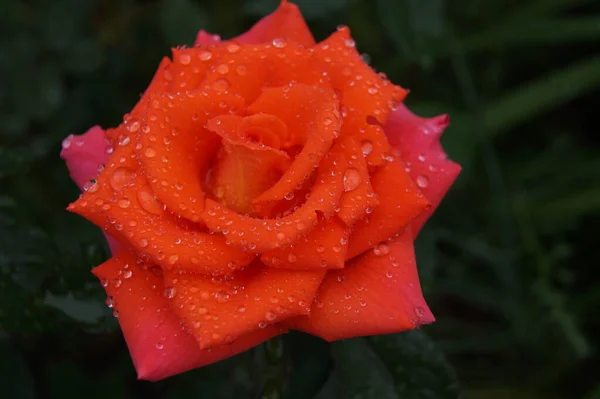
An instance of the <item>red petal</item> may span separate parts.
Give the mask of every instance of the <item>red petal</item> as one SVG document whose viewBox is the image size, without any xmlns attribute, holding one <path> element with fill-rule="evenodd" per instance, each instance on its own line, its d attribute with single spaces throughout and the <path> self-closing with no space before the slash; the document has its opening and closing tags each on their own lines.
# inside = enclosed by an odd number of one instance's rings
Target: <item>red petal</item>
<svg viewBox="0 0 600 399">
<path fill-rule="evenodd" d="M 342 270 L 329 271 L 323 281 L 309 315 L 295 318 L 283 323 L 291 328 L 304 331 L 330 341 L 353 337 L 393 333 L 411 329 L 421 324 L 431 323 L 435 320 L 422 297 L 414 256 L 412 234 L 408 231 L 395 239 L 353 260 Z"/>
<path fill-rule="evenodd" d="M 347 259 L 351 258 L 381 242 L 399 233 L 417 216 L 428 208 L 429 202 L 425 199 L 407 173 L 399 160 L 395 160 L 380 167 L 371 177 L 372 186 L 380 201 L 380 205 L 374 209 L 372 213 L 355 224 L 350 239 Z"/>
<path fill-rule="evenodd" d="M 99 166 L 107 161 L 109 157 L 107 151 L 109 144 L 103 129 L 98 126 L 94 126 L 81 136 L 70 136 L 65 139 L 62 144 L 61 156 L 66 163 L 68 169 L 71 177 L 82 191 L 85 183 L 91 179 L 95 179 L 99 172 Z M 105 232 L 105 236 L 107 240 L 112 253 L 116 253 L 121 248 L 121 244 L 114 238 Z"/>
<path fill-rule="evenodd" d="M 316 181 L 312 187 L 310 195 L 305 203 L 288 216 L 275 219 L 268 219 L 256 218 L 229 210 L 212 200 L 206 199 L 206 208 L 202 216 L 202 220 L 211 231 L 224 233 L 230 245 L 259 253 L 293 244 L 313 230 L 318 224 L 321 217 L 328 218 L 334 215 L 343 191 L 343 180 L 344 172 L 348 167 L 348 162 L 342 150 L 334 146 L 320 164 Z"/>
<path fill-rule="evenodd" d="M 219 35 L 209 33 L 209 32 L 202 30 L 200 30 L 197 35 L 195 41 L 194 46 L 198 46 L 205 47 L 213 45 L 218 44 L 222 41 Z"/>
<path fill-rule="evenodd" d="M 146 113 L 146 124 L 142 124 L 137 131 L 135 148 L 142 167 L 148 176 L 148 180 L 156 196 L 172 211 L 192 221 L 197 221 L 204 206 L 203 180 L 199 176 L 208 166 L 220 140 L 218 136 L 204 128 L 205 123 L 214 116 L 242 109 L 243 101 L 237 96 L 198 92 L 190 92 L 171 96 L 159 95 L 151 95 Z"/>
<path fill-rule="evenodd" d="M 315 294 L 326 271 L 291 271 L 270 269 L 257 262 L 246 269 L 220 280 L 206 276 L 192 275 L 182 275 L 165 272 L 165 284 L 172 298 L 170 304 L 173 311 L 192 332 L 201 348 L 210 348 L 228 343 L 250 332 L 261 329 L 290 317 L 308 313 Z"/>
<path fill-rule="evenodd" d="M 66 163 L 68 169 L 71 177 L 80 189 L 83 189 L 85 182 L 96 177 L 99 172 L 99 166 L 107 161 L 109 157 L 107 150 L 110 146 L 103 129 L 99 126 L 94 126 L 81 136 L 70 136 L 63 140 L 62 145 L 62 149 L 60 155 Z"/>
<path fill-rule="evenodd" d="M 163 269 L 171 269 L 193 273 L 212 274 L 226 274 L 246 265 L 253 259 L 253 255 L 227 245 L 225 239 L 222 235 L 205 233 L 197 224 L 185 223 L 174 215 L 165 210 L 163 206 L 154 196 L 143 175 L 138 175 L 109 203 L 103 207 L 102 212 L 114 226 L 120 236 L 140 253 L 151 258 L 154 264 L 160 265 Z"/>
<path fill-rule="evenodd" d="M 273 327 L 255 331 L 237 340 L 231 344 L 210 350 L 201 350 L 193 336 L 186 331 L 172 312 L 164 295 L 163 279 L 152 271 L 139 267 L 131 256 L 123 250 L 116 256 L 94 269 L 93 273 L 102 281 L 108 296 L 112 298 L 113 305 L 119 316 L 118 320 L 129 349 L 139 379 L 155 381 L 195 368 L 210 364 L 244 351 L 280 333 L 280 329 Z"/>
<path fill-rule="evenodd" d="M 391 145 L 399 150 L 411 177 L 419 187 L 421 191 L 432 204 L 431 208 L 411 223 L 415 236 L 426 221 L 433 213 L 460 173 L 461 166 L 448 159 L 440 144 L 439 139 L 449 122 L 448 115 L 442 115 L 430 119 L 421 118 L 413 114 L 406 106 L 403 105 L 391 115 L 385 127 L 385 130 Z"/>
<path fill-rule="evenodd" d="M 314 46 L 315 42 L 311 33 L 298 7 L 295 5 L 283 0 L 278 8 L 271 14 L 262 19 L 250 29 L 250 30 L 234 39 L 242 43 L 269 43 L 276 39 L 281 39 L 299 44 L 308 47 Z"/>
<path fill-rule="evenodd" d="M 270 267 L 283 269 L 296 270 L 312 270 L 335 269 L 343 268 L 347 251 L 350 229 L 337 217 L 333 217 L 327 221 L 322 222 L 316 230 L 290 247 L 282 248 L 266 252 L 262 255 L 261 260 Z"/>
<path fill-rule="evenodd" d="M 265 89 L 259 98 L 247 108 L 250 114 L 264 113 L 275 115 L 286 123 L 291 140 L 282 144 L 283 148 L 298 145 L 304 146 L 301 151 L 279 181 L 257 199 L 256 204 L 282 200 L 288 193 L 292 192 L 303 183 L 317 167 L 331 146 L 334 138 L 338 136 L 341 123 L 339 115 L 337 99 L 333 91 L 301 84 L 290 86 Z"/>
</svg>

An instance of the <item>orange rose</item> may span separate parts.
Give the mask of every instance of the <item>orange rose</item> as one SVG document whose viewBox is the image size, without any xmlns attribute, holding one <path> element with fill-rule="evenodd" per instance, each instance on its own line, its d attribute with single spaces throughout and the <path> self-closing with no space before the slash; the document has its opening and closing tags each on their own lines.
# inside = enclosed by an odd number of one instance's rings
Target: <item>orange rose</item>
<svg viewBox="0 0 600 399">
<path fill-rule="evenodd" d="M 407 92 L 364 64 L 346 26 L 316 45 L 296 6 L 283 1 L 278 9 L 240 37 L 223 42 L 201 31 L 195 48 L 174 48 L 172 60 L 165 58 L 141 100 L 118 127 L 104 131 L 97 126 L 80 138 L 70 137 L 63 142 L 63 153 L 74 179 L 86 190 L 68 209 L 99 225 L 112 240 L 113 257 L 93 270 L 105 288 L 124 335 L 140 378 L 155 380 L 223 359 L 291 329 L 305 331 L 328 340 L 403 331 L 434 320 L 421 294 L 413 251 L 413 237 L 458 175 L 459 167 L 446 159 L 437 139 L 448 122 L 446 116 L 425 120 L 415 117 L 401 103 Z"/>
</svg>

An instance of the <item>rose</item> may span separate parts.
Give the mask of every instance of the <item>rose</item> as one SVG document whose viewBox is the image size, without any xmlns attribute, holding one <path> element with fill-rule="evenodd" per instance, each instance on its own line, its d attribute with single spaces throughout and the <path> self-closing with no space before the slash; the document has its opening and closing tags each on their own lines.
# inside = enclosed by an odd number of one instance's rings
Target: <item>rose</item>
<svg viewBox="0 0 600 399">
<path fill-rule="evenodd" d="M 82 136 L 66 138 L 62 153 L 72 177 L 85 192 L 68 209 L 89 219 L 106 232 L 114 257 L 92 270 L 103 284 L 127 342 L 140 379 L 156 380 L 231 356 L 290 329 L 302 330 L 329 340 L 402 331 L 434 320 L 421 294 L 413 251 L 413 238 L 455 180 L 460 167 L 447 159 L 437 140 L 448 122 L 446 115 L 427 120 L 414 116 L 401 102 L 407 92 L 376 73 L 360 58 L 345 26 L 316 45 L 296 6 L 283 1 L 278 9 L 237 39 L 225 41 L 201 31 L 195 47 L 173 49 L 173 60 L 164 59 L 144 95 L 120 126 L 105 131 L 96 126 Z"/>
</svg>

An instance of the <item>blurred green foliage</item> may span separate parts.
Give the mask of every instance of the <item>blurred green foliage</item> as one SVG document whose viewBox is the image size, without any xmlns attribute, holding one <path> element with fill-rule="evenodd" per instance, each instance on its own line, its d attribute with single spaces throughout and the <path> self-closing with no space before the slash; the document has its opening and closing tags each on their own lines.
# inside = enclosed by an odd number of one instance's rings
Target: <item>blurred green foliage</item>
<svg viewBox="0 0 600 399">
<path fill-rule="evenodd" d="M 406 103 L 425 117 L 448 112 L 454 120 L 443 141 L 450 155 L 464 166 L 463 173 L 434 218 L 416 241 L 424 293 L 439 321 L 424 330 L 437 341 L 436 346 L 421 332 L 328 344 L 302 334 L 294 334 L 223 362 L 155 384 L 137 382 L 116 323 L 103 303 L 104 293 L 88 270 L 108 256 L 101 233 L 89 223 L 63 210 L 78 194 L 58 156 L 61 139 L 72 133 L 81 133 L 94 124 L 113 127 L 132 106 L 170 46 L 192 42 L 200 27 L 229 38 L 240 33 L 276 6 L 278 0 L 54 0 L 0 1 L 0 153 L 0 393 L 5 398 L 179 398 L 183 397 L 222 398 L 458 398 L 457 374 L 465 398 L 598 398 L 600 282 L 595 278 L 600 252 L 597 241 L 600 218 L 600 158 L 597 120 L 600 80 L 600 3 L 590 0 L 297 0 L 318 40 L 324 38 L 339 24 L 350 25 L 359 49 L 369 55 L 373 66 L 412 91 Z"/>
</svg>

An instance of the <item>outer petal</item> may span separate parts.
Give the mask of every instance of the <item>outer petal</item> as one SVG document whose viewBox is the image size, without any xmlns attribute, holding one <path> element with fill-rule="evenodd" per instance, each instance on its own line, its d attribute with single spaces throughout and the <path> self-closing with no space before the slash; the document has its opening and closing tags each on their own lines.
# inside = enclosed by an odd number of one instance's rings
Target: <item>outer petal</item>
<svg viewBox="0 0 600 399">
<path fill-rule="evenodd" d="M 274 270 L 258 263 L 250 267 L 225 278 L 219 279 L 199 275 L 177 274 L 165 272 L 166 293 L 172 298 L 170 302 L 171 309 L 192 332 L 201 348 L 213 348 L 228 343 L 256 330 L 260 330 L 290 317 L 307 314 L 310 310 L 310 305 L 325 274 L 325 270 L 305 271 Z"/>
<path fill-rule="evenodd" d="M 233 39 L 241 43 L 264 43 L 271 42 L 275 39 L 281 39 L 299 44 L 306 47 L 312 46 L 316 43 L 298 7 L 295 5 L 283 0 L 277 10 L 263 18 L 258 22 L 248 31 Z M 200 29 L 196 38 L 195 45 L 206 46 L 219 43 L 220 39 L 218 35 L 212 35 Z"/>
<path fill-rule="evenodd" d="M 371 176 L 373 188 L 380 201 L 380 205 L 370 214 L 356 223 L 350 236 L 347 257 L 349 259 L 360 254 L 364 251 L 389 238 L 403 231 L 410 222 L 428 208 L 429 203 L 419 191 L 414 183 L 404 169 L 399 160 L 395 159 L 381 167 Z"/>
<path fill-rule="evenodd" d="M 94 126 L 81 136 L 70 136 L 63 140 L 61 153 L 60 154 L 64 161 L 65 161 L 71 177 L 80 189 L 83 190 L 84 184 L 91 179 L 96 178 L 99 172 L 99 166 L 107 161 L 109 157 L 107 150 L 110 146 L 106 137 L 104 130 L 99 126 Z M 114 238 L 107 234 L 105 235 L 112 253 L 116 253 L 120 248 L 120 243 Z"/>
<path fill-rule="evenodd" d="M 75 136 L 71 135 L 62 141 L 62 149 L 60 155 L 66 163 L 68 169 L 71 177 L 81 190 L 85 182 L 96 177 L 99 171 L 99 166 L 107 161 L 109 157 L 107 150 L 110 146 L 103 129 L 99 126 L 93 126 L 87 132 L 80 136 Z"/>
<path fill-rule="evenodd" d="M 385 131 L 391 145 L 399 151 L 409 173 L 427 199 L 431 202 L 432 207 L 413 221 L 412 226 L 415 236 L 426 221 L 433 213 L 460 173 L 461 167 L 456 163 L 448 159 L 440 144 L 439 139 L 449 122 L 448 115 L 443 115 L 427 119 L 416 116 L 402 104 L 389 118 L 385 127 Z"/>
<path fill-rule="evenodd" d="M 342 270 L 329 271 L 322 283 L 309 316 L 303 316 L 292 319 L 283 323 L 291 328 L 304 331 L 330 341 L 352 337 L 393 333 L 411 329 L 419 325 L 433 322 L 434 318 L 427 306 L 421 293 L 414 255 L 412 234 L 408 230 L 397 238 L 387 243 L 382 244 L 373 250 L 352 261 Z"/>
<path fill-rule="evenodd" d="M 118 313 L 118 319 L 136 369 L 139 379 L 155 381 L 198 367 L 210 364 L 246 350 L 280 333 L 281 329 L 270 327 L 252 332 L 240 338 L 231 344 L 208 350 L 201 350 L 193 337 L 184 329 L 175 315 L 170 311 L 167 299 L 163 296 L 164 290 L 163 280 L 159 274 L 137 265 L 134 259 L 127 252 L 123 251 L 116 256 L 94 269 L 93 273 L 101 280 L 109 297 L 108 301 Z"/>
</svg>

